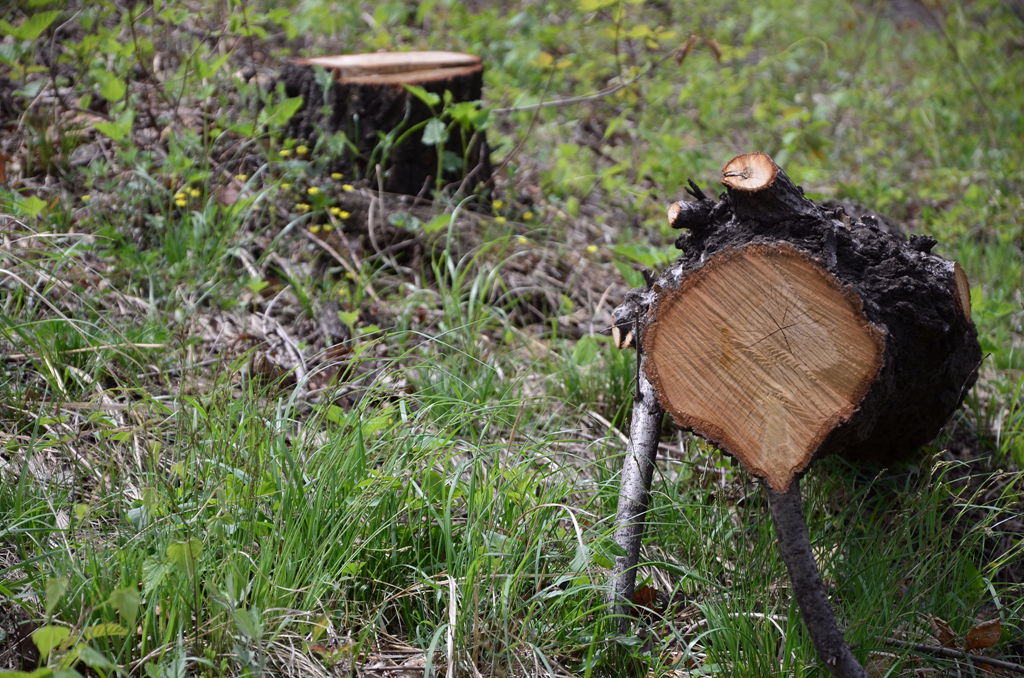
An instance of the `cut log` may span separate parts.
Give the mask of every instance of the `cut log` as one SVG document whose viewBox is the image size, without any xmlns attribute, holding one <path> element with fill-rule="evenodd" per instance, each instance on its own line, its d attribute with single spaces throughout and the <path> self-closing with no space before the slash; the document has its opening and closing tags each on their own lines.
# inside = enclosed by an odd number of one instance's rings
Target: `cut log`
<svg viewBox="0 0 1024 678">
<path fill-rule="evenodd" d="M 975 379 L 982 354 L 970 315 L 969 286 L 961 267 L 930 252 L 934 239 L 919 237 L 903 238 L 862 220 L 847 224 L 810 200 L 766 154 L 753 154 L 732 159 L 722 171 L 727 193 L 718 203 L 705 198 L 672 211 L 687 233 L 676 242 L 684 255 L 658 278 L 637 306 L 648 374 L 665 409 L 679 425 L 710 440 L 779 492 L 818 455 L 838 452 L 857 460 L 890 463 L 929 443 L 963 399 Z"/>
<path fill-rule="evenodd" d="M 856 461 L 894 462 L 931 440 L 961 402 L 976 378 L 982 355 L 970 314 L 969 282 L 960 266 L 931 253 L 936 240 L 882 227 L 872 215 L 853 220 L 839 208 L 825 208 L 807 199 L 768 155 L 757 153 L 735 157 L 721 173 L 728 192 L 718 201 L 710 200 L 691 180 L 689 190 L 694 199 L 669 206 L 669 224 L 687 231 L 676 243 L 684 254 L 646 289 L 632 291 L 615 313 L 616 329 L 631 328 L 645 371 L 660 405 L 682 427 L 708 439 L 765 482 L 782 554 L 801 610 L 818 652 L 831 672 L 842 678 L 862 678 L 867 675 L 846 645 L 828 602 L 810 548 L 799 495 L 799 476 L 819 455 L 840 452 Z M 627 499 L 640 497 L 646 511 L 649 487 L 628 489 L 623 485 L 616 534 L 627 553 L 616 564 L 615 592 L 630 591 L 639 549 L 640 528 L 623 524 L 641 513 L 622 511 Z M 634 438 L 626 463 L 647 443 Z M 623 476 L 635 486 L 636 472 Z"/>
<path fill-rule="evenodd" d="M 289 121 L 286 132 L 290 137 L 312 141 L 324 134 L 343 132 L 348 141 L 342 154 L 335 159 L 336 169 L 350 176 L 370 178 L 376 188 L 376 167 L 381 166 L 384 191 L 413 195 L 429 194 L 437 184 L 440 167 L 440 183 L 468 191 L 491 178 L 489 152 L 482 129 L 467 128 L 448 118 L 441 118 L 449 130 L 444 145 L 424 144 L 425 123 L 441 114 L 446 104 L 482 100 L 483 65 L 477 56 L 452 52 L 403 52 L 341 55 L 295 60 L 278 76 L 288 97 L 302 96 L 303 106 Z M 406 85 L 416 85 L 441 98 L 433 108 L 407 90 Z M 331 74 L 325 88 L 317 73 L 318 67 Z"/>
</svg>

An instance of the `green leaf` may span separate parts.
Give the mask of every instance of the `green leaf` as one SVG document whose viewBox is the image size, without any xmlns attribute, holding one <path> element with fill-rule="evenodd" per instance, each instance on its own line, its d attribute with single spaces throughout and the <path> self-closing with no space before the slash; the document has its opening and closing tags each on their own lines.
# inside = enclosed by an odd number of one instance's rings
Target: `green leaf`
<svg viewBox="0 0 1024 678">
<path fill-rule="evenodd" d="M 32 217 L 37 217 L 47 205 L 45 201 L 35 196 L 30 196 L 21 198 L 17 201 L 17 206 L 20 211 L 27 216 Z"/>
<path fill-rule="evenodd" d="M 53 669 L 46 667 L 42 667 L 31 672 L 19 671 L 8 671 L 0 670 L 0 678 L 51 678 L 54 674 Z"/>
<path fill-rule="evenodd" d="M 260 113 L 259 118 L 260 124 L 272 127 L 284 125 L 303 105 L 303 97 L 287 97 L 278 102 L 264 107 Z"/>
<path fill-rule="evenodd" d="M 82 633 L 82 637 L 86 640 L 92 640 L 97 638 L 116 637 L 125 637 L 129 632 L 125 627 L 117 623 L 110 622 L 92 625 L 85 628 Z"/>
<path fill-rule="evenodd" d="M 422 140 L 425 145 L 431 146 L 435 146 L 444 144 L 448 138 L 447 128 L 443 122 L 437 118 L 433 118 L 428 121 L 424 130 Z"/>
<path fill-rule="evenodd" d="M 425 233 L 430 234 L 445 230 L 451 222 L 451 215 L 442 213 L 435 216 L 427 222 L 423 224 L 422 228 Z"/>
<path fill-rule="evenodd" d="M 32 15 L 20 25 L 12 29 L 5 26 L 3 32 L 12 35 L 15 39 L 22 40 L 33 40 L 40 36 L 57 18 L 61 12 L 57 11 L 49 11 Z"/>
<path fill-rule="evenodd" d="M 404 86 L 410 93 L 431 108 L 432 108 L 441 102 L 441 98 L 438 94 L 426 91 L 422 86 L 408 84 Z"/>
<path fill-rule="evenodd" d="M 358 576 L 361 572 L 365 564 L 364 561 L 348 561 L 341 569 L 342 574 L 353 576 Z"/>
<path fill-rule="evenodd" d="M 584 366 L 589 365 L 597 359 L 599 354 L 599 348 L 596 340 L 593 336 L 585 335 L 579 339 L 573 349 L 572 360 L 573 364 L 580 366 Z"/>
<path fill-rule="evenodd" d="M 641 287 L 645 285 L 643 274 L 636 270 L 626 262 L 620 261 L 614 261 L 614 265 L 629 287 Z"/>
<path fill-rule="evenodd" d="M 238 608 L 233 611 L 232 616 L 235 623 L 241 633 L 251 640 L 259 640 L 262 636 L 263 631 L 262 622 L 258 611 L 246 608 Z"/>
<path fill-rule="evenodd" d="M 119 667 L 100 652 L 88 645 L 82 645 L 79 649 L 78 658 L 91 668 L 105 670 L 115 670 Z"/>
<path fill-rule="evenodd" d="M 579 9 L 584 12 L 596 11 L 615 4 L 619 0 L 579 0 Z"/>
<path fill-rule="evenodd" d="M 107 122 L 103 121 L 93 124 L 96 129 L 116 142 L 120 142 L 126 139 L 131 131 L 135 113 L 130 108 L 120 115 L 116 121 Z"/>
<path fill-rule="evenodd" d="M 65 593 L 68 586 L 68 579 L 65 577 L 47 577 L 45 584 L 45 614 L 49 616 Z"/>
<path fill-rule="evenodd" d="M 52 650 L 58 647 L 70 637 L 70 631 L 67 627 L 52 625 L 47 625 L 39 628 L 32 632 L 31 637 L 40 654 L 42 660 L 46 661 Z"/>
<path fill-rule="evenodd" d="M 141 601 L 139 593 L 137 589 L 133 587 L 127 587 L 112 591 L 107 601 L 110 605 L 118 614 L 127 626 L 134 627 Z"/>
<path fill-rule="evenodd" d="M 170 564 L 176 567 L 180 570 L 190 575 L 195 573 L 197 562 L 203 550 L 203 545 L 201 541 L 194 539 L 183 542 L 174 542 L 168 545 L 166 550 L 167 560 Z"/>
<path fill-rule="evenodd" d="M 115 102 L 120 100 L 125 96 L 126 90 L 126 85 L 124 81 L 108 71 L 96 69 L 90 73 L 99 86 L 101 95 L 107 100 L 111 102 Z"/>
</svg>

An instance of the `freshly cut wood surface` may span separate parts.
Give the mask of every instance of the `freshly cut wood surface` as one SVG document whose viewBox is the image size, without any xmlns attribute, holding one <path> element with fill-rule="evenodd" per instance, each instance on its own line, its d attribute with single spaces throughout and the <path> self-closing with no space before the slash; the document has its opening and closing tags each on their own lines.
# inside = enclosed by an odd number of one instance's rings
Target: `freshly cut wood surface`
<svg viewBox="0 0 1024 678">
<path fill-rule="evenodd" d="M 298 64 L 319 66 L 329 70 L 337 71 L 340 78 L 364 76 L 381 76 L 387 74 L 406 73 L 429 70 L 479 66 L 481 62 L 479 57 L 468 54 L 444 51 L 413 51 L 407 52 L 370 53 L 325 56 L 295 60 Z"/>
<path fill-rule="evenodd" d="M 884 344 L 882 333 L 864 317 L 859 299 L 844 289 L 830 273 L 810 257 L 787 244 L 752 244 L 716 254 L 702 267 L 690 273 L 680 286 L 660 299 L 643 337 L 648 376 L 657 390 L 660 402 L 679 424 L 715 442 L 779 492 L 785 492 L 795 474 L 807 467 L 826 435 L 854 413 L 881 367 Z"/>
<path fill-rule="evenodd" d="M 770 156 L 764 153 L 752 153 L 737 156 L 724 166 L 722 173 L 722 182 L 730 188 L 743 191 L 756 191 L 764 189 L 772 185 L 778 173 L 778 167 Z"/>
</svg>

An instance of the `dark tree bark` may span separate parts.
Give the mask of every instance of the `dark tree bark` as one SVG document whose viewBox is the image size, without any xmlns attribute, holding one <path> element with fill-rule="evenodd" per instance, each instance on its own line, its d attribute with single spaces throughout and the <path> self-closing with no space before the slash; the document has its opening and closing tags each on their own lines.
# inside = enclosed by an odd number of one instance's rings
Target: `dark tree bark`
<svg viewBox="0 0 1024 678">
<path fill-rule="evenodd" d="M 482 99 L 483 67 L 478 58 L 470 55 L 444 52 L 398 53 L 350 55 L 299 60 L 283 69 L 279 77 L 287 97 L 303 97 L 303 106 L 289 122 L 286 132 L 290 137 L 313 141 L 323 134 L 342 132 L 350 143 L 336 160 L 338 170 L 350 176 L 375 178 L 376 165 L 381 165 L 385 191 L 413 195 L 428 195 L 434 189 L 439 167 L 438 146 L 424 144 L 422 124 L 442 111 L 445 91 L 450 92 L 451 102 L 474 102 Z M 441 181 L 469 192 L 477 185 L 490 179 L 489 151 L 483 131 L 462 129 L 455 125 L 443 147 Z M 407 90 L 405 85 L 416 85 L 443 98 L 433 109 Z M 324 68 L 332 77 L 324 89 L 314 67 Z"/>
<path fill-rule="evenodd" d="M 780 552 L 788 572 L 801 614 L 819 655 L 831 672 L 840 678 L 867 678 L 867 673 L 852 654 L 837 623 L 826 595 L 813 555 L 803 514 L 799 483 L 799 479 L 795 479 L 786 493 L 779 493 L 768 487 L 769 504 L 775 526 Z"/>
</svg>

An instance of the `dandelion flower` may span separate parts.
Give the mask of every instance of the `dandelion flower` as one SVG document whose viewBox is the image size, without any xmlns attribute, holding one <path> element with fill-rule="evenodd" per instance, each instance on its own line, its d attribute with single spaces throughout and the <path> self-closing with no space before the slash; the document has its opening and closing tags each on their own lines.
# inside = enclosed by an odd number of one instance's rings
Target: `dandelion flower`
<svg viewBox="0 0 1024 678">
<path fill-rule="evenodd" d="M 279 186 L 282 190 L 287 191 L 291 189 L 291 184 L 289 183 L 283 183 Z"/>
<path fill-rule="evenodd" d="M 534 215 L 531 211 L 527 211 L 522 214 L 522 217 L 523 221 L 530 221 L 533 219 Z"/>
<path fill-rule="evenodd" d="M 351 271 L 347 271 L 345 275 L 346 278 L 350 280 L 356 280 L 357 276 Z"/>
<path fill-rule="evenodd" d="M 296 203 L 295 208 L 300 212 L 308 212 L 310 209 L 310 205 L 306 203 Z"/>
<path fill-rule="evenodd" d="M 492 201 L 492 206 L 494 209 L 498 209 L 503 208 L 504 204 L 503 200 L 499 199 L 497 199 Z"/>
<path fill-rule="evenodd" d="M 307 154 L 309 150 L 306 145 L 298 145 L 295 150 L 296 155 L 303 156 Z"/>
<path fill-rule="evenodd" d="M 327 223 L 322 226 L 322 230 L 325 232 L 329 232 L 333 230 L 334 227 L 333 224 Z"/>
<path fill-rule="evenodd" d="M 83 202 L 88 202 L 92 198 L 91 194 L 83 194 L 79 199 Z"/>
<path fill-rule="evenodd" d="M 175 204 L 179 207 L 184 207 L 187 205 L 187 201 L 183 198 L 175 200 Z"/>
<path fill-rule="evenodd" d="M 343 178 L 343 174 L 339 172 L 334 172 L 330 174 L 330 176 L 333 180 L 339 180 Z"/>
<path fill-rule="evenodd" d="M 280 149 L 278 153 L 280 157 L 285 158 L 289 157 L 291 155 L 291 151 L 290 150 L 285 148 L 286 149 Z"/>
<path fill-rule="evenodd" d="M 317 186 L 312 186 L 307 189 L 307 193 L 310 195 L 316 195 L 318 194 L 320 190 Z"/>
<path fill-rule="evenodd" d="M 179 200 L 183 200 L 186 198 L 186 194 L 183 192 L 179 191 L 174 196 L 175 201 Z"/>
<path fill-rule="evenodd" d="M 595 245 L 591 244 L 586 247 L 586 252 L 589 254 L 596 254 L 598 251 L 598 247 Z"/>
<path fill-rule="evenodd" d="M 321 226 L 319 225 L 314 224 L 309 227 L 309 231 L 314 234 L 319 233 L 320 229 L 321 231 Z"/>
<path fill-rule="evenodd" d="M 191 197 L 198 197 L 201 195 L 201 191 L 197 188 L 194 188 L 190 189 L 189 193 Z"/>
<path fill-rule="evenodd" d="M 335 206 L 328 209 L 331 215 L 343 220 L 348 218 L 351 216 L 349 212 L 342 209 L 339 207 Z"/>
<path fill-rule="evenodd" d="M 506 222 L 507 221 L 506 217 L 502 216 L 498 216 L 494 218 L 495 222 L 501 224 Z"/>
<path fill-rule="evenodd" d="M 246 182 L 249 178 L 247 174 L 241 173 L 235 175 L 235 179 L 239 181 L 240 182 Z"/>
<path fill-rule="evenodd" d="M 345 192 L 351 192 L 354 190 L 354 186 L 350 184 L 343 184 L 341 188 Z"/>
<path fill-rule="evenodd" d="M 519 236 L 516 241 L 517 243 L 521 245 L 525 245 L 529 243 L 529 240 L 524 236 Z"/>
</svg>

